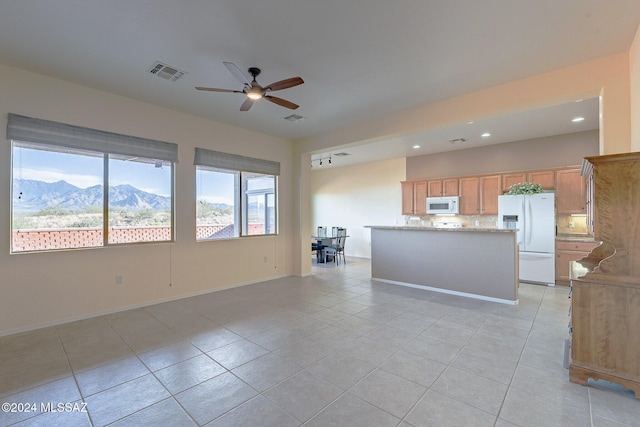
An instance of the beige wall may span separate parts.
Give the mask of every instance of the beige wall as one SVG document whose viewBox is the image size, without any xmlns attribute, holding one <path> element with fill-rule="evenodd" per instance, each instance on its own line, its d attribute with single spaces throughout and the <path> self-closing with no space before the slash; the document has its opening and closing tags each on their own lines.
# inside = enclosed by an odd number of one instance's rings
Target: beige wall
<svg viewBox="0 0 640 427">
<path fill-rule="evenodd" d="M 635 152 L 640 151 L 640 26 L 637 32 L 629 54 L 630 58 L 630 79 L 631 105 L 630 109 L 631 123 L 631 148 L 629 151 Z"/>
<path fill-rule="evenodd" d="M 395 159 L 345 167 L 331 167 L 311 173 L 312 217 L 308 234 L 311 235 L 318 225 L 346 227 L 349 236 L 346 241 L 345 255 L 370 258 L 371 254 L 370 239 L 370 229 L 365 229 L 364 225 L 391 225 L 403 223 L 404 219 L 401 214 L 401 202 L 400 181 L 404 180 L 405 172 L 405 158 Z M 308 240 L 307 247 L 311 246 Z"/>
<path fill-rule="evenodd" d="M 179 163 L 176 169 L 176 244 L 149 244 L 43 253 L 9 255 L 10 239 L 10 203 L 4 203 L 0 209 L 0 240 L 4 249 L 0 251 L 0 335 L 63 321 L 208 291 L 288 275 L 292 273 L 291 232 L 293 220 L 291 142 L 183 114 L 96 90 L 0 65 L 0 126 L 5 129 L 8 112 L 109 131 L 177 143 L 179 147 Z M 279 207 L 280 235 L 212 242 L 195 242 L 195 183 L 193 157 L 196 146 L 281 162 L 282 174 L 279 181 Z M 10 144 L 5 139 L 0 148 L 0 200 L 10 201 L 11 157 Z M 115 275 L 123 276 L 125 284 L 115 285 Z"/>
<path fill-rule="evenodd" d="M 543 169 L 548 168 L 579 165 L 585 156 L 598 155 L 598 130 L 588 131 L 487 146 L 407 158 L 407 180 L 415 180 L 427 178 L 466 176 L 477 174 Z"/>
</svg>

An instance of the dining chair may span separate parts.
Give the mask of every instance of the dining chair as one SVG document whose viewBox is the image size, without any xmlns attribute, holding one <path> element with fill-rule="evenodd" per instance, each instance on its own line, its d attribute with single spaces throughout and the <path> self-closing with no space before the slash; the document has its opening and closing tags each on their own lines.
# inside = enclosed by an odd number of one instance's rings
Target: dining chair
<svg viewBox="0 0 640 427">
<path fill-rule="evenodd" d="M 326 264 L 329 258 L 332 257 L 337 266 L 339 262 L 339 254 L 342 254 L 343 261 L 346 265 L 346 260 L 344 256 L 344 243 L 347 236 L 339 235 L 336 239 L 336 245 L 326 246 L 323 248 L 324 252 L 324 263 Z"/>
<path fill-rule="evenodd" d="M 336 245 L 337 252 L 336 256 L 342 255 L 343 262 L 346 264 L 346 260 L 344 250 L 347 235 L 347 231 L 346 228 L 341 228 L 337 230 L 337 234 L 339 238 Z"/>
</svg>

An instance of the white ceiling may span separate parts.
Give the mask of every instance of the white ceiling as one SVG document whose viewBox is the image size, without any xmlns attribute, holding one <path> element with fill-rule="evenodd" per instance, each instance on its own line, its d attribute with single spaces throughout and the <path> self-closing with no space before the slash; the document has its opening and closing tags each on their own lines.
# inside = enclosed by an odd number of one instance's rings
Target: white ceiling
<svg viewBox="0 0 640 427">
<path fill-rule="evenodd" d="M 0 5 L 0 63 L 40 73 L 202 117 L 293 140 L 320 135 L 339 128 L 474 91 L 616 53 L 628 51 L 640 22 L 640 0 L 403 0 L 395 3 L 387 0 L 134 0 L 1 0 Z M 364 155 L 391 157 L 422 154 L 464 147 L 447 143 L 449 139 L 463 137 L 469 140 L 465 147 L 476 144 L 502 142 L 597 128 L 597 102 L 588 101 L 413 136 L 354 149 L 351 162 Z M 222 64 L 230 60 L 244 70 L 251 66 L 262 68 L 258 81 L 264 84 L 299 75 L 306 83 L 273 94 L 301 105 L 295 112 L 305 119 L 294 123 L 284 120 L 292 111 L 262 100 L 248 112 L 238 111 L 244 95 L 195 91 L 195 85 L 239 89 L 243 87 Z M 172 83 L 147 72 L 156 60 L 187 72 L 183 78 Z M 563 115 L 583 114 L 588 119 L 580 125 L 548 122 Z M 417 141 L 430 144 L 430 149 L 405 151 Z M 491 141 L 478 139 L 478 132 L 491 131 Z"/>
</svg>

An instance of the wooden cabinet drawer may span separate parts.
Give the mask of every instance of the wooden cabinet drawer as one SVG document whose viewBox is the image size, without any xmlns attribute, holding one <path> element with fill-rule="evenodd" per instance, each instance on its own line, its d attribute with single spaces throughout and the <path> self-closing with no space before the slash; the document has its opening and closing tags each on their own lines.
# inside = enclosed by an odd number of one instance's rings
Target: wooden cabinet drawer
<svg viewBox="0 0 640 427">
<path fill-rule="evenodd" d="M 558 240 L 556 243 L 556 251 L 576 251 L 589 253 L 594 248 L 598 246 L 598 242 L 591 242 L 569 241 L 565 241 Z"/>
</svg>

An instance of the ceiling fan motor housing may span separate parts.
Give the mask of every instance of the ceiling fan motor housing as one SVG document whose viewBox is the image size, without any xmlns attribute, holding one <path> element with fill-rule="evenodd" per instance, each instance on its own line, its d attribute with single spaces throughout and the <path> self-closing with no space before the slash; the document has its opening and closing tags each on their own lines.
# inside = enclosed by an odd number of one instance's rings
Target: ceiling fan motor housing
<svg viewBox="0 0 640 427">
<path fill-rule="evenodd" d="M 255 80 L 257 76 L 261 73 L 261 70 L 258 68 L 254 67 L 250 67 L 248 70 L 249 74 L 252 75 L 253 79 Z"/>
</svg>

